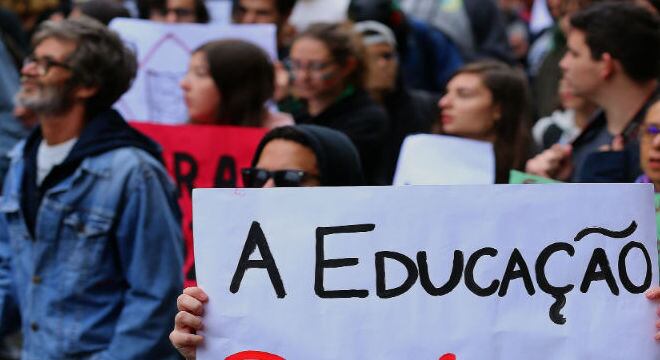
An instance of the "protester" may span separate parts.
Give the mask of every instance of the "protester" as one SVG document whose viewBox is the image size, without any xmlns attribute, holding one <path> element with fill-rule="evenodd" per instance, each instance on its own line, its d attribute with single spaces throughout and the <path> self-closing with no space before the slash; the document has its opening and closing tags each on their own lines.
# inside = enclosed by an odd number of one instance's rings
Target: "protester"
<svg viewBox="0 0 660 360">
<path fill-rule="evenodd" d="M 210 20 L 210 16 L 204 0 L 166 0 L 165 6 L 164 21 L 168 23 L 208 23 Z"/>
<path fill-rule="evenodd" d="M 589 7 L 570 18 L 572 27 L 568 36 L 568 51 L 561 62 L 564 78 L 575 95 L 587 98 L 603 109 L 591 122 L 581 135 L 570 145 L 557 144 L 530 160 L 525 168 L 527 172 L 564 181 L 585 182 L 632 182 L 640 173 L 638 158 L 639 145 L 635 134 L 647 108 L 649 99 L 659 92 L 657 79 L 660 60 L 660 19 L 641 7 L 627 2 L 607 2 Z M 605 147 L 612 151 L 601 151 Z"/>
<path fill-rule="evenodd" d="M 458 45 L 465 61 L 473 61 L 479 59 L 496 59 L 511 64 L 515 63 L 509 46 L 503 16 L 499 10 L 495 0 L 478 0 L 444 1 L 439 3 L 435 0 L 402 0 L 401 4 L 405 12 L 440 29 L 446 34 Z"/>
<path fill-rule="evenodd" d="M 322 125 L 342 131 L 351 139 L 358 149 L 367 181 L 371 184 L 385 184 L 384 180 L 379 177 L 380 159 L 385 136 L 387 132 L 388 122 L 386 112 L 374 102 L 363 89 L 365 66 L 361 46 L 351 29 L 338 24 L 321 24 L 312 25 L 298 36 L 292 46 L 289 66 L 294 94 L 303 100 L 299 109 L 292 111 L 297 123 Z"/>
<path fill-rule="evenodd" d="M 136 0 L 136 5 L 138 13 L 138 18 L 158 22 L 165 22 L 166 10 L 166 0 Z"/>
<path fill-rule="evenodd" d="M 94 20 L 82 18 L 57 22 L 44 22 L 33 39 L 34 51 L 22 69 L 22 84 L 16 102 L 38 115 L 39 126 L 11 152 L 11 168 L 5 180 L 0 210 L 0 337 L 21 325 L 23 336 L 22 359 L 98 358 L 113 359 L 169 359 L 177 354 L 167 340 L 167 329 L 175 311 L 173 304 L 182 287 L 182 240 L 174 187 L 167 175 L 157 146 L 132 128 L 110 107 L 128 88 L 136 72 L 137 63 L 134 55 L 123 44 L 119 36 Z"/>
<path fill-rule="evenodd" d="M 562 74 L 559 64 L 566 52 L 566 35 L 570 28 L 570 17 L 577 12 L 600 0 L 548 0 L 548 6 L 551 14 L 555 21 L 554 26 L 548 30 L 533 43 L 530 49 L 528 59 L 528 69 L 531 79 L 535 113 L 538 118 L 549 116 L 560 104 L 560 99 L 558 98 L 559 84 Z"/>
<path fill-rule="evenodd" d="M 657 136 L 660 132 L 660 97 L 656 97 L 651 101 L 640 130 L 640 165 L 643 171 L 643 175 L 638 178 L 635 182 L 642 183 L 650 183 L 654 185 L 654 189 L 656 194 L 660 193 L 660 141 Z M 658 239 L 658 254 L 660 260 L 660 236 Z M 660 227 L 658 231 L 660 234 Z"/>
<path fill-rule="evenodd" d="M 219 40 L 205 44 L 193 52 L 188 72 L 180 84 L 183 92 L 191 123 L 196 124 L 207 124 L 249 126 L 272 128 L 279 126 L 293 124 L 293 119 L 286 114 L 270 111 L 266 103 L 273 97 L 274 85 L 274 73 L 273 66 L 267 54 L 258 46 L 242 40 Z"/>
<path fill-rule="evenodd" d="M 529 150 L 529 115 L 528 92 L 524 75 L 505 64 L 493 61 L 482 61 L 466 65 L 457 72 L 448 84 L 446 93 L 438 103 L 441 113 L 440 129 L 435 129 L 443 134 L 452 135 L 475 140 L 486 141 L 493 144 L 495 155 L 496 183 L 508 183 L 510 169 L 523 169 Z"/>
<path fill-rule="evenodd" d="M 29 131 L 29 127 L 19 121 L 13 114 L 14 109 L 13 98 L 19 88 L 19 75 L 15 68 L 11 57 L 7 49 L 2 41 L 0 41 L 0 189 L 9 167 L 9 159 L 6 155 L 12 147 L 19 141 L 28 135 Z"/>
<path fill-rule="evenodd" d="M 258 146 L 250 168 L 243 170 L 244 183 L 248 187 L 268 187 L 327 186 L 357 186 L 365 184 L 357 150 L 347 136 L 338 131 L 315 125 L 298 125 L 276 128 L 266 134 Z M 178 313 L 175 318 L 175 326 L 170 335 L 170 340 L 176 349 L 187 359 L 195 359 L 196 349 L 204 339 L 195 333 L 202 328 L 203 305 L 208 301 L 208 297 L 200 287 L 187 287 L 177 300 Z"/>
<path fill-rule="evenodd" d="M 387 25 L 395 35 L 401 71 L 404 80 L 409 87 L 436 93 L 444 91 L 447 81 L 458 68 L 463 65 L 463 59 L 459 50 L 451 39 L 441 31 L 404 13 L 393 0 L 351 0 L 348 11 L 349 17 L 355 22 L 374 21 Z"/>
<path fill-rule="evenodd" d="M 115 18 L 130 18 L 130 14 L 126 8 L 120 3 L 115 0 L 89 0 L 75 5 L 72 11 L 68 16 L 74 18 L 85 15 L 95 19 L 101 22 L 105 25 L 107 25 Z"/>
<path fill-rule="evenodd" d="M 341 132 L 325 127 L 313 125 L 297 125 L 283 127 L 272 130 L 266 134 L 257 147 L 252 163 L 253 169 L 261 169 L 273 172 L 280 170 L 303 170 L 310 174 L 307 180 L 312 180 L 311 183 L 296 185 L 292 184 L 288 186 L 355 186 L 364 185 L 364 178 L 357 150 L 348 137 Z M 265 183 L 261 186 L 255 186 L 263 180 L 252 171 L 243 171 L 244 179 L 252 181 L 244 181 L 247 187 L 265 187 L 273 183 Z M 286 150 L 285 147 L 292 148 L 296 146 L 297 150 Z M 304 156 L 299 155 L 306 152 Z"/>
<path fill-rule="evenodd" d="M 243 24 L 275 24 L 277 31 L 278 58 L 283 59 L 288 56 L 290 44 L 290 40 L 284 30 L 288 25 L 288 20 L 297 1 L 298 0 L 232 0 L 232 18 L 234 23 Z"/>
<path fill-rule="evenodd" d="M 660 133 L 660 97 L 657 97 L 649 103 L 649 107 L 640 130 L 640 165 L 644 174 L 637 179 L 637 182 L 648 183 L 654 184 L 656 193 L 660 193 L 660 137 L 656 136 Z"/>
<path fill-rule="evenodd" d="M 396 40 L 391 30 L 383 24 L 373 21 L 363 21 L 355 24 L 355 31 L 361 35 L 366 50 L 367 66 L 366 89 L 371 97 L 383 106 L 387 112 L 390 122 L 389 129 L 382 156 L 383 160 L 381 168 L 386 183 L 391 185 L 396 167 L 401 146 L 406 136 L 415 133 L 430 133 L 432 122 L 437 119 L 438 111 L 437 102 L 440 96 L 420 90 L 413 90 L 408 87 L 400 71 Z"/>
<path fill-rule="evenodd" d="M 509 45 L 516 60 L 522 65 L 526 65 L 526 59 L 530 44 L 530 38 L 531 36 L 528 22 L 530 14 L 527 2 L 518 0 L 498 0 L 498 5 L 503 17 Z"/>
<path fill-rule="evenodd" d="M 566 80 L 561 80 L 559 88 L 559 97 L 561 102 L 562 108 L 554 112 L 549 116 L 538 120 L 534 126 L 532 132 L 536 148 L 540 150 L 544 150 L 557 143 L 566 144 L 572 141 L 586 128 L 594 113 L 599 108 L 594 103 L 582 97 L 573 94 Z"/>
</svg>

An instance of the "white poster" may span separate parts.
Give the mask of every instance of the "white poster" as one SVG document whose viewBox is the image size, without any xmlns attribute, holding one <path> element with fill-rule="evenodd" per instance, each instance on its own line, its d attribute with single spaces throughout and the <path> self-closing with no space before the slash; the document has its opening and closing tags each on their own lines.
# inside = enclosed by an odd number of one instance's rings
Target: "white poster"
<svg viewBox="0 0 660 360">
<path fill-rule="evenodd" d="M 406 137 L 402 145 L 393 182 L 393 185 L 466 185 L 493 184 L 495 180 L 495 160 L 493 148 L 491 143 L 443 135 L 417 134 Z"/>
<path fill-rule="evenodd" d="M 262 47 L 272 58 L 276 60 L 275 26 L 270 24 L 264 25 L 227 25 L 205 24 L 165 24 L 142 20 L 118 18 L 112 21 L 110 27 L 119 33 L 124 41 L 136 52 L 139 67 L 137 76 L 131 88 L 114 106 L 129 121 L 146 121 L 167 124 L 181 124 L 186 122 L 188 118 L 182 92 L 179 84 L 186 72 L 192 51 L 208 41 L 226 38 L 240 39 L 252 42 Z"/>
<path fill-rule="evenodd" d="M 336 188 L 196 189 L 193 193 L 195 254 L 199 286 L 210 296 L 204 314 L 204 346 L 198 350 L 197 359 L 377 360 L 470 360 L 487 359 L 584 360 L 659 360 L 660 346 L 653 338 L 656 318 L 655 307 L 642 293 L 658 282 L 653 190 L 649 184 L 603 185 L 560 184 L 556 185 L 438 186 Z"/>
</svg>

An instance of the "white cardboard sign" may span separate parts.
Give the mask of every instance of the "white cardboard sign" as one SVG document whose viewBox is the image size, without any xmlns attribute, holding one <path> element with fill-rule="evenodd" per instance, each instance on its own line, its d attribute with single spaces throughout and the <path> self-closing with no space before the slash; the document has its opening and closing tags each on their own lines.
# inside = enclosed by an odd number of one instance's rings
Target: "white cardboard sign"
<svg viewBox="0 0 660 360">
<path fill-rule="evenodd" d="M 195 254 L 199 286 L 209 294 L 204 320 L 205 345 L 198 350 L 198 359 L 243 359 L 334 360 L 338 359 L 421 360 L 533 359 L 542 360 L 622 359 L 653 360 L 660 358 L 660 346 L 652 339 L 655 332 L 655 306 L 641 293 L 658 281 L 655 220 L 652 185 L 644 184 L 609 185 L 557 184 L 545 185 L 365 187 L 361 188 L 197 189 L 193 191 Z M 279 357 L 270 357 L 245 351 L 259 351 Z"/>
<path fill-rule="evenodd" d="M 493 184 L 495 180 L 495 161 L 492 143 L 442 135 L 417 134 L 406 137 L 402 146 L 394 178 L 393 185 L 466 185 Z"/>
<path fill-rule="evenodd" d="M 252 42 L 261 47 L 270 55 L 272 59 L 276 59 L 275 26 L 271 24 L 249 25 L 187 24 L 166 24 L 136 19 L 117 18 L 111 22 L 110 27 L 119 33 L 122 38 L 136 53 L 139 67 L 137 76 L 132 86 L 114 106 L 126 119 L 134 121 L 146 121 L 167 124 L 181 124 L 187 122 L 188 116 L 182 93 L 179 84 L 186 72 L 192 51 L 207 42 L 220 39 L 240 39 Z"/>
</svg>

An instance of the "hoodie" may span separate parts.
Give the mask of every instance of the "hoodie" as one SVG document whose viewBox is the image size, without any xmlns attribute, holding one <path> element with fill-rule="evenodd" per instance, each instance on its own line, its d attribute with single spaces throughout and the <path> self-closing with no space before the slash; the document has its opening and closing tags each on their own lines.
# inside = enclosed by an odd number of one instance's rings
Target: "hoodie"
<svg viewBox="0 0 660 360">
<path fill-rule="evenodd" d="M 357 149 L 348 137 L 342 132 L 325 127 L 314 125 L 298 125 L 279 128 L 275 129 L 264 136 L 257 148 L 252 163 L 253 168 L 258 163 L 261 153 L 268 142 L 277 139 L 287 139 L 286 137 L 277 135 L 281 131 L 287 129 L 294 130 L 304 138 L 307 144 L 301 144 L 312 149 L 316 157 L 319 170 L 321 186 L 359 186 L 365 183 L 359 156 Z"/>
</svg>

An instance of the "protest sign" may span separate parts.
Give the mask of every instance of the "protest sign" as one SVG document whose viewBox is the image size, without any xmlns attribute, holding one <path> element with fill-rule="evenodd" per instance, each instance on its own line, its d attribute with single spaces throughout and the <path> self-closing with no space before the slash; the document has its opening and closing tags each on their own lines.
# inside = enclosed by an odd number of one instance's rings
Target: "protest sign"
<svg viewBox="0 0 660 360">
<path fill-rule="evenodd" d="M 138 73 L 131 87 L 114 106 L 124 117 L 133 121 L 149 121 L 167 124 L 181 124 L 186 122 L 188 118 L 183 96 L 179 84 L 186 72 L 192 51 L 208 41 L 231 38 L 246 40 L 260 46 L 275 60 L 276 56 L 275 27 L 271 24 L 247 25 L 191 24 L 167 24 L 135 19 L 117 18 L 111 22 L 110 27 L 119 33 L 126 44 L 136 52 L 138 63 Z"/>
<path fill-rule="evenodd" d="M 131 125 L 160 144 L 163 149 L 163 155 L 167 169 L 177 187 L 179 205 L 182 211 L 182 223 L 185 245 L 184 273 L 186 286 L 195 285 L 195 275 L 193 249 L 192 222 L 192 210 L 191 193 L 194 187 L 218 187 L 231 188 L 243 186 L 240 173 L 241 168 L 249 167 L 255 150 L 266 130 L 258 128 L 253 128 L 222 126 L 182 125 L 173 126 L 142 123 L 131 123 Z"/>
<path fill-rule="evenodd" d="M 199 284 L 210 296 L 204 312 L 204 345 L 198 349 L 197 359 L 281 359 L 295 360 L 376 359 L 382 360 L 565 359 L 659 359 L 660 348 L 655 341 L 655 306 L 641 293 L 658 282 L 652 186 L 636 184 L 616 185 L 557 184 L 553 185 L 447 186 L 267 189 L 198 189 L 193 192 L 195 246 Z"/>
<path fill-rule="evenodd" d="M 443 135 L 418 134 L 406 137 L 402 146 L 394 178 L 393 185 L 447 185 L 470 184 L 492 184 L 495 180 L 495 159 L 492 144 L 485 142 Z"/>
<path fill-rule="evenodd" d="M 231 12 L 232 2 L 224 0 L 216 0 L 214 1 L 206 1 L 205 4 L 207 7 L 210 17 L 210 22 L 217 24 L 231 24 Z"/>
</svg>

